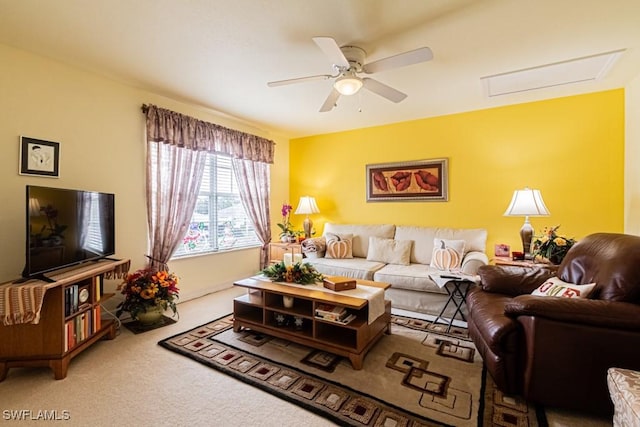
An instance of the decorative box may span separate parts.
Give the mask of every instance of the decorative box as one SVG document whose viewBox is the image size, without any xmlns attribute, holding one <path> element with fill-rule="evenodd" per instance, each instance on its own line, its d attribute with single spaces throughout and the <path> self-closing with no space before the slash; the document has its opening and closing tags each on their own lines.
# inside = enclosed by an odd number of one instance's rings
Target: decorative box
<svg viewBox="0 0 640 427">
<path fill-rule="evenodd" d="M 331 277 L 323 279 L 323 284 L 325 288 L 335 291 L 341 291 L 348 290 L 356 288 L 356 280 L 351 278 L 341 277 Z"/>
</svg>

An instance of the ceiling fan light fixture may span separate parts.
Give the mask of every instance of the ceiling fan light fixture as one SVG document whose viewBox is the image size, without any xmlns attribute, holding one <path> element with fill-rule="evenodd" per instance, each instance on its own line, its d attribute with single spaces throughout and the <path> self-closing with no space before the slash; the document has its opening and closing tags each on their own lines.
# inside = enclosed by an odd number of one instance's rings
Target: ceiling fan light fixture
<svg viewBox="0 0 640 427">
<path fill-rule="evenodd" d="M 362 79 L 354 75 L 345 75 L 340 77 L 336 80 L 334 84 L 334 88 L 342 95 L 348 96 L 356 93 L 362 88 L 363 84 Z"/>
</svg>

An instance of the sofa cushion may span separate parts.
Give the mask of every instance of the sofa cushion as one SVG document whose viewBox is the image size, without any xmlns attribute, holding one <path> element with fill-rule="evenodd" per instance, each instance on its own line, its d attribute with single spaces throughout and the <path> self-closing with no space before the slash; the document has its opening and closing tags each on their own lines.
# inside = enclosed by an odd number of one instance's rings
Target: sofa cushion
<svg viewBox="0 0 640 427">
<path fill-rule="evenodd" d="M 366 258 L 368 253 L 369 237 L 373 236 L 383 238 L 393 238 L 395 233 L 395 225 L 386 224 L 378 225 L 340 224 L 325 223 L 323 235 L 330 233 L 335 234 L 353 234 L 352 247 L 352 252 L 354 257 L 361 258 Z M 410 239 L 402 239 L 405 240 L 412 240 Z"/>
<path fill-rule="evenodd" d="M 446 291 L 435 284 L 429 275 L 437 273 L 437 270 L 422 264 L 411 264 L 407 266 L 388 264 L 374 273 L 374 281 L 390 283 L 393 289 L 403 289 L 442 294 L 446 294 Z"/>
<path fill-rule="evenodd" d="M 465 248 L 465 240 L 452 240 L 437 238 L 435 238 L 433 243 L 434 247 L 432 256 L 430 266 L 438 270 L 447 270 L 445 271 L 459 269 L 461 266 Z"/>
<path fill-rule="evenodd" d="M 367 256 L 367 260 L 372 261 L 376 261 L 389 264 L 409 265 L 411 247 L 413 242 L 409 240 L 400 240 L 380 238 L 372 236 L 369 239 L 369 247 Z"/>
<path fill-rule="evenodd" d="M 374 273 L 386 265 L 380 262 L 368 261 L 362 258 L 340 259 L 332 259 L 326 258 L 317 258 L 307 259 L 306 261 L 313 265 L 319 272 L 325 275 L 338 276 L 368 280 L 374 280 Z"/>
<path fill-rule="evenodd" d="M 611 399 L 614 405 L 614 411 L 613 424 L 616 426 L 635 426 L 640 425 L 640 372 L 632 370 L 613 367 L 607 370 L 607 383 Z"/>
<path fill-rule="evenodd" d="M 595 283 L 580 285 L 573 284 L 565 282 L 556 277 L 552 277 L 548 279 L 541 285 L 532 292 L 532 295 L 539 296 L 550 296 L 570 298 L 587 298 L 595 286 Z"/>
<path fill-rule="evenodd" d="M 328 258 L 338 259 L 353 258 L 352 249 L 352 242 L 353 236 L 350 234 L 345 234 L 337 235 L 339 234 L 326 233 L 326 248 L 325 257 Z"/>
<path fill-rule="evenodd" d="M 395 239 L 400 240 L 413 240 L 413 243 L 410 260 L 411 263 L 419 263 L 429 265 L 431 262 L 434 238 L 465 241 L 465 251 L 474 251 L 485 252 L 486 246 L 487 231 L 484 229 L 461 229 L 428 227 L 406 226 L 397 226 L 395 230 Z"/>
</svg>

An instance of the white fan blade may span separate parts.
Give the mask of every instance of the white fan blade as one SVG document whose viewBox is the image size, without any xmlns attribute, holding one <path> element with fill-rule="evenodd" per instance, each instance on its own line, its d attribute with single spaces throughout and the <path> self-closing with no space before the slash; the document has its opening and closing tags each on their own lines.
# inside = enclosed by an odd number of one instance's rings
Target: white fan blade
<svg viewBox="0 0 640 427">
<path fill-rule="evenodd" d="M 433 58 L 433 53 L 427 46 L 410 51 L 385 58 L 363 65 L 363 71 L 368 74 L 379 72 L 394 68 L 402 67 L 428 61 Z"/>
<path fill-rule="evenodd" d="M 405 99 L 407 95 L 399 91 L 376 80 L 369 78 L 363 78 L 363 83 L 365 88 L 393 102 L 398 103 Z"/>
<path fill-rule="evenodd" d="M 349 67 L 350 64 L 340 48 L 333 38 L 329 37 L 313 37 L 314 41 L 317 45 L 324 53 L 330 60 L 332 64 L 344 67 Z"/>
<path fill-rule="evenodd" d="M 332 88 L 332 90 L 320 109 L 319 111 L 322 112 L 327 112 L 332 110 L 336 104 L 337 101 L 340 95 L 340 93 L 334 88 Z"/>
<path fill-rule="evenodd" d="M 291 79 L 276 81 L 269 82 L 266 84 L 270 87 L 273 87 L 291 84 L 293 84 L 311 81 L 321 80 L 325 80 L 334 77 L 330 75 L 317 75 L 311 76 Z"/>
</svg>

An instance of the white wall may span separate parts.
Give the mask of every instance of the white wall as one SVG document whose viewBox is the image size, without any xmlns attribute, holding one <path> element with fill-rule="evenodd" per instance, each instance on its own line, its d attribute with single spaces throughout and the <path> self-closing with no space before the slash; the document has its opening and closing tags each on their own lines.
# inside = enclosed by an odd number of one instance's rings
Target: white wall
<svg viewBox="0 0 640 427">
<path fill-rule="evenodd" d="M 144 267 L 147 251 L 147 230 L 145 200 L 145 155 L 144 116 L 141 111 L 141 104 L 150 103 L 225 126 L 276 140 L 276 165 L 272 166 L 272 198 L 277 207 L 281 199 L 288 197 L 288 140 L 242 122 L 203 108 L 151 93 L 23 51 L 0 45 L 0 177 L 0 283 L 19 277 L 24 264 L 25 243 L 24 202 L 26 184 L 109 192 L 116 193 L 116 257 L 130 258 L 134 269 Z M 181 279 L 181 299 L 186 299 L 230 286 L 233 281 L 256 272 L 259 267 L 258 249 L 250 249 L 190 258 L 170 263 L 170 267 Z M 25 176 L 18 175 L 19 135 L 61 142 L 60 179 Z M 272 218 L 278 222 L 280 213 L 275 212 Z M 118 282 L 110 282 L 107 289 L 115 287 Z"/>
<path fill-rule="evenodd" d="M 631 234 L 640 235 L 640 74 L 625 89 L 626 104 L 625 107 L 625 123 L 626 127 L 625 144 L 625 227 L 625 233 Z"/>
</svg>

